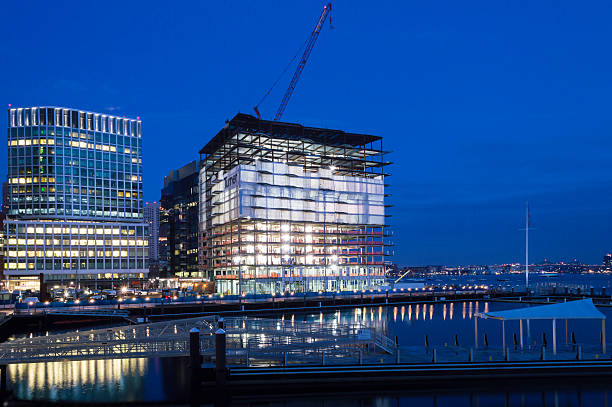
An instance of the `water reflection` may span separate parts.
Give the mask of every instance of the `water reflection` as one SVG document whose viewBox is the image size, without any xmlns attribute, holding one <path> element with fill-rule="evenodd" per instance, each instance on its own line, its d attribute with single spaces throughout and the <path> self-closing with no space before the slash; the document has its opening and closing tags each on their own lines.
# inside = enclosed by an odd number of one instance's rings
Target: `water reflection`
<svg viewBox="0 0 612 407">
<path fill-rule="evenodd" d="M 72 400 L 83 402 L 106 401 L 180 401 L 186 398 L 187 379 L 186 359 L 135 359 L 63 362 L 15 365 L 9 367 L 10 384 L 18 398 L 29 399 Z M 344 324 L 358 323 L 377 328 L 391 339 L 397 336 L 402 346 L 423 346 L 425 335 L 432 346 L 455 343 L 455 334 L 460 346 L 468 347 L 474 344 L 474 315 L 481 311 L 516 308 L 517 304 L 482 301 L 468 301 L 456 303 L 419 304 L 364 307 L 327 312 L 303 313 L 289 313 L 279 316 L 278 320 L 304 321 L 334 327 Z M 550 406 L 607 405 L 607 384 L 601 389 L 593 390 L 591 381 L 580 386 L 589 386 L 590 391 L 565 386 L 544 391 L 511 389 L 506 392 L 491 390 L 493 392 L 385 395 L 377 394 L 356 399 L 349 395 L 336 395 L 341 405 L 359 405 L 394 406 L 399 405 L 476 406 L 501 405 Z M 557 337 L 568 343 L 573 334 L 579 343 L 599 344 L 600 321 L 565 321 L 557 324 Z M 552 327 L 549 321 L 527 321 L 523 325 L 526 343 L 539 343 L 544 332 L 550 339 Z M 501 345 L 501 328 L 498 321 L 478 319 L 478 328 L 481 334 L 486 334 L 492 347 Z M 283 400 L 282 405 L 315 405 L 326 402 L 314 398 L 306 403 L 301 399 Z M 507 343 L 513 343 L 513 335 L 518 333 L 519 324 L 508 321 L 506 325 Z M 612 317 L 612 309 L 601 308 L 608 317 Z"/>
<path fill-rule="evenodd" d="M 464 347 L 473 346 L 475 342 L 474 333 L 475 315 L 480 312 L 485 312 L 516 308 L 522 306 L 515 303 L 507 303 L 483 301 L 466 301 L 464 302 L 426 303 L 369 307 L 363 307 L 336 312 L 309 314 L 298 314 L 301 320 L 320 323 L 349 324 L 358 323 L 374 327 L 391 338 L 397 335 L 403 345 L 410 346 L 422 346 L 426 334 L 432 346 L 439 346 L 445 344 L 455 344 L 455 334 L 459 344 Z M 558 344 L 569 343 L 573 333 L 578 343 L 590 346 L 599 345 L 601 322 L 594 320 L 564 320 L 557 323 Z M 523 336 L 526 344 L 539 346 L 543 340 L 543 334 L 550 340 L 552 332 L 550 321 L 527 321 L 523 322 Z M 481 344 L 485 334 L 491 347 L 502 347 L 502 331 L 500 321 L 478 318 L 478 330 Z M 519 337 L 519 321 L 507 321 L 505 325 L 506 344 L 514 344 L 514 336 Z M 612 318 L 612 309 L 602 307 L 602 312 Z M 612 331 L 608 323 L 608 338 L 612 337 Z M 459 312 L 455 313 L 455 307 L 460 307 Z"/>
<path fill-rule="evenodd" d="M 182 358 L 157 359 L 134 358 L 128 359 L 69 361 L 9 365 L 8 370 L 9 385 L 16 397 L 28 400 L 72 400 L 82 402 L 154 401 L 167 399 L 171 397 L 175 400 L 184 400 L 184 390 L 186 386 L 186 361 Z"/>
</svg>

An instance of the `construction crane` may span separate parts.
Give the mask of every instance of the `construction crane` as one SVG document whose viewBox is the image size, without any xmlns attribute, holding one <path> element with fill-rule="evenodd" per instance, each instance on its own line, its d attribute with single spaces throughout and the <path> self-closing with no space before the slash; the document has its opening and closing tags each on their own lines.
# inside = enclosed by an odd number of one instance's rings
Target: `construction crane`
<svg viewBox="0 0 612 407">
<path fill-rule="evenodd" d="M 303 55 L 291 80 L 290 84 L 274 117 L 274 121 L 279 121 L 283 114 L 306 64 L 327 17 L 331 11 L 332 7 L 331 2 L 325 6 L 311 35 L 306 44 Z M 262 119 L 259 110 L 259 106 L 269 94 L 279 80 L 277 80 L 254 108 L 256 114 L 258 119 Z M 331 23 L 331 16 L 330 18 L 330 25 Z M 288 66 L 283 73 L 287 70 Z"/>
</svg>

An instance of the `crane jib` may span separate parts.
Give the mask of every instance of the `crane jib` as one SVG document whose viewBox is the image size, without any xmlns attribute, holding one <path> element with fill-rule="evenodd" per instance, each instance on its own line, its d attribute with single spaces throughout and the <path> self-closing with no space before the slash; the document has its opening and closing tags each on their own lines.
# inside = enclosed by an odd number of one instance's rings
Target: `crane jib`
<svg viewBox="0 0 612 407">
<path fill-rule="evenodd" d="M 286 92 L 274 118 L 274 121 L 278 121 L 282 116 L 290 99 L 312 50 L 315 44 L 321 29 L 326 18 L 331 10 L 331 2 L 325 6 L 316 26 L 311 35 L 311 37 L 305 50 L 302 58 L 293 76 L 289 87 Z"/>
<path fill-rule="evenodd" d="M 312 33 L 308 41 L 301 59 L 291 80 L 290 84 L 274 117 L 274 121 L 278 121 L 282 116 L 290 99 L 300 77 L 305 65 L 307 62 L 320 32 L 327 17 L 331 11 L 332 6 L 329 2 L 324 8 Z M 259 106 L 274 87 L 280 78 L 280 76 L 269 91 L 268 90 L 264 96 L 254 108 L 256 114 L 258 119 L 261 119 L 259 108 Z M 331 16 L 330 18 L 330 25 L 331 23 Z"/>
</svg>

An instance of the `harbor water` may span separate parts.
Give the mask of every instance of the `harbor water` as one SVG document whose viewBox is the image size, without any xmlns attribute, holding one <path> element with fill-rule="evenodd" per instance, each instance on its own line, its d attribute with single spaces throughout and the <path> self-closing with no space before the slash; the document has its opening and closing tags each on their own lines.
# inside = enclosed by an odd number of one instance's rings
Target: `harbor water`
<svg viewBox="0 0 612 407">
<path fill-rule="evenodd" d="M 9 385 L 16 397 L 23 400 L 39 400 L 88 402 L 187 403 L 189 379 L 187 366 L 188 362 L 185 358 L 153 358 L 88 361 L 55 362 L 9 365 Z M 466 301 L 453 303 L 419 304 L 348 308 L 340 311 L 309 313 L 288 313 L 276 317 L 315 324 L 346 324 L 359 323 L 376 328 L 392 339 L 396 337 L 401 347 L 424 349 L 426 335 L 429 346 L 443 348 L 457 345 L 467 348 L 474 346 L 474 315 L 479 312 L 494 311 L 519 307 L 523 304 L 487 301 Z M 405 393 L 399 392 L 383 392 L 372 394 L 338 393 L 332 396 L 296 397 L 278 399 L 236 400 L 243 405 L 295 406 L 310 405 L 434 406 L 476 406 L 501 405 L 524 406 L 608 406 L 607 383 L 579 382 L 557 386 L 553 383 L 546 386 L 514 385 L 509 388 L 487 388 L 482 381 L 469 388 Z M 560 348 L 571 346 L 572 332 L 577 342 L 596 348 L 600 345 L 601 322 L 588 320 L 576 321 L 557 321 L 557 340 Z M 542 334 L 552 338 L 552 327 L 549 321 L 530 321 L 524 332 L 526 344 L 538 346 L 542 343 Z M 489 347 L 502 346 L 500 321 L 479 319 L 478 326 L 479 335 L 487 335 Z M 513 344 L 513 335 L 518 333 L 518 323 L 506 322 L 506 344 Z M 599 308 L 608 318 L 612 317 L 612 308 Z M 601 288 L 609 283 L 603 280 L 594 282 Z M 612 339 L 612 332 L 608 332 L 607 337 Z"/>
</svg>

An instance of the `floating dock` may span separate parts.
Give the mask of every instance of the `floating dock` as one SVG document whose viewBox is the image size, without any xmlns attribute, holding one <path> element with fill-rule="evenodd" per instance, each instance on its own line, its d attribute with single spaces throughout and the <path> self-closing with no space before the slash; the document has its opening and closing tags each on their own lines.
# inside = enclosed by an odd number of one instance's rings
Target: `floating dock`
<svg viewBox="0 0 612 407">
<path fill-rule="evenodd" d="M 415 364 L 383 364 L 328 366 L 233 367 L 228 369 L 225 385 L 232 394 L 265 393 L 278 393 L 281 388 L 284 393 L 298 392 L 345 391 L 387 389 L 418 390 L 424 388 L 482 382 L 493 384 L 500 381 L 517 380 L 522 381 L 595 377 L 599 378 L 612 376 L 612 360 L 590 360 L 586 361 L 542 361 L 437 363 Z M 205 368 L 203 372 L 203 390 L 217 387 L 214 368 Z"/>
</svg>

